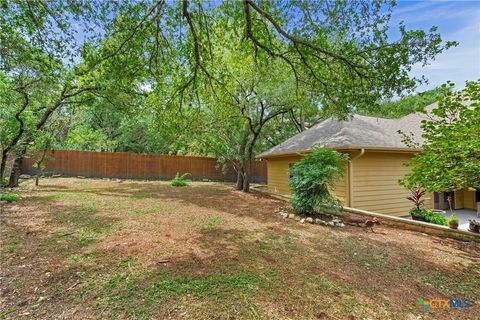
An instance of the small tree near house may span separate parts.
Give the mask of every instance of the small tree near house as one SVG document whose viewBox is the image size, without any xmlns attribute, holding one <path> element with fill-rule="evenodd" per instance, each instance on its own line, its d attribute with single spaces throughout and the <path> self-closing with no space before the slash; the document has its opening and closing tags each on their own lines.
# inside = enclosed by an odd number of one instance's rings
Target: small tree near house
<svg viewBox="0 0 480 320">
<path fill-rule="evenodd" d="M 440 98 L 437 108 L 433 109 L 431 118 L 422 122 L 423 137 L 425 141 L 421 146 L 423 150 L 413 158 L 409 165 L 412 170 L 399 182 L 409 189 L 423 189 L 429 191 L 452 191 L 467 188 L 480 189 L 480 80 L 475 82 L 467 82 L 466 88 L 461 91 L 445 90 L 445 94 Z M 409 145 L 419 146 L 414 144 L 412 137 L 403 132 L 405 142 Z M 449 82 L 443 88 L 453 88 L 454 84 Z"/>
<path fill-rule="evenodd" d="M 346 160 L 346 156 L 338 152 L 324 148 L 316 148 L 308 154 L 299 162 L 293 165 L 289 170 L 290 177 L 289 184 L 292 191 L 291 206 L 298 212 L 309 214 L 320 211 L 331 213 L 339 213 L 341 209 L 341 202 L 329 192 L 335 187 L 335 183 L 344 176 L 344 169 Z"/>
</svg>

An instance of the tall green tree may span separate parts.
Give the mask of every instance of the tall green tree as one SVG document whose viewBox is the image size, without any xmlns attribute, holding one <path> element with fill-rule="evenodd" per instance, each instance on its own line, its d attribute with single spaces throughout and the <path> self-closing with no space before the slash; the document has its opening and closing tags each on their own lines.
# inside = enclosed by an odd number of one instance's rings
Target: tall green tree
<svg viewBox="0 0 480 320">
<path fill-rule="evenodd" d="M 0 5 L 0 21 L 1 35 L 0 66 L 8 80 L 8 96 L 14 97 L 7 115 L 14 130 L 2 144 L 3 151 L 7 151 L 2 161 L 13 154 L 16 159 L 10 185 L 17 185 L 20 164 L 37 132 L 44 129 L 56 113 L 74 113 L 72 106 L 84 104 L 95 98 L 112 99 L 121 93 L 126 101 L 135 101 L 137 95 L 143 96 L 144 102 L 134 103 L 137 107 L 154 110 L 157 118 L 170 114 L 194 114 L 199 107 L 204 108 L 215 100 L 220 109 L 212 114 L 223 113 L 230 106 L 232 115 L 238 115 L 238 103 L 232 104 L 227 100 L 239 97 L 250 105 L 241 114 L 254 144 L 246 147 L 248 157 L 253 154 L 259 137 L 272 138 L 264 134 L 267 123 L 273 123 L 286 116 L 299 117 L 302 130 L 302 110 L 290 107 L 278 112 L 277 102 L 262 106 L 266 100 L 262 95 L 248 93 L 237 84 L 232 88 L 228 80 L 238 77 L 234 60 L 224 65 L 224 52 L 218 48 L 227 43 L 232 56 L 244 61 L 255 77 L 244 77 L 256 81 L 262 78 L 271 83 L 260 83 L 271 101 L 281 97 L 274 89 L 281 89 L 283 79 L 295 85 L 295 95 L 282 97 L 284 106 L 291 104 L 292 99 L 307 96 L 329 114 L 344 117 L 356 107 L 375 104 L 382 99 L 410 90 L 424 80 L 409 77 L 409 70 L 416 63 L 425 63 L 455 43 L 442 41 L 436 29 L 425 30 L 408 30 L 400 23 L 398 39 L 389 39 L 390 15 L 395 3 L 388 1 L 331 2 L 327 1 L 228 1 L 207 6 L 201 1 L 168 2 L 161 0 L 153 2 L 121 1 L 75 1 L 37 2 L 9 0 Z M 83 28 L 81 36 L 74 31 L 79 23 Z M 240 130 L 238 149 L 242 146 L 243 136 Z M 180 147 L 197 146 L 196 142 L 184 144 Z M 264 71 L 271 67 L 275 78 Z M 227 121 L 223 128 L 236 126 Z M 87 39 L 78 43 L 79 36 Z M 278 64 L 281 74 L 275 69 Z"/>
<path fill-rule="evenodd" d="M 426 107 L 439 100 L 445 90 L 449 90 L 449 88 L 442 87 L 438 87 L 433 89 L 418 93 L 416 93 L 404 96 L 397 100 L 380 102 L 378 106 L 361 107 L 356 109 L 355 113 L 363 115 L 390 118 L 399 118 L 417 112 L 424 112 Z"/>
<path fill-rule="evenodd" d="M 424 189 L 430 191 L 452 191 L 467 188 L 480 188 L 480 81 L 467 82 L 466 88 L 459 92 L 453 92 L 454 84 L 450 83 L 442 86 L 445 90 L 445 94 L 438 100 L 438 107 L 432 110 L 430 120 L 424 120 L 422 124 L 424 143 L 420 145 L 414 143 L 408 133 L 404 134 L 407 144 L 424 149 L 419 154 L 413 157 L 410 166 L 412 170 L 401 183 L 409 189 Z"/>
<path fill-rule="evenodd" d="M 12 187 L 18 185 L 18 178 L 23 157 L 26 153 L 29 145 L 33 143 L 37 132 L 43 129 L 52 115 L 59 109 L 74 101 L 81 94 L 92 89 L 92 87 L 83 85 L 73 70 L 75 55 L 75 39 L 73 31 L 73 21 L 87 21 L 95 15 L 94 5 L 99 4 L 83 5 L 80 1 L 58 2 L 3 1 L 0 7 L 0 27 L 2 31 L 0 35 L 0 70 L 6 79 L 9 85 L 3 88 L 9 98 L 4 121 L 8 121 L 10 133 L 2 137 L 2 154 L 0 170 L 0 179 L 4 176 L 6 160 L 10 156 L 14 154 L 15 158 L 9 184 Z"/>
</svg>

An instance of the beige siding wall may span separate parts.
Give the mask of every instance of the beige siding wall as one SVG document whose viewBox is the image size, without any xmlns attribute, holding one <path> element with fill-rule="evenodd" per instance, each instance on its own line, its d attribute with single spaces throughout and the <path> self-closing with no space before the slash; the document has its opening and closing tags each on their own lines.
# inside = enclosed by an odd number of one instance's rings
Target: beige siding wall
<svg viewBox="0 0 480 320">
<path fill-rule="evenodd" d="M 289 165 L 296 162 L 300 161 L 301 157 L 299 156 L 291 156 L 285 157 L 271 158 L 267 160 L 267 169 L 268 185 L 268 189 L 273 192 L 290 196 L 291 192 L 288 186 L 289 175 L 288 173 Z M 347 172 L 342 179 L 336 183 L 336 187 L 331 193 L 340 200 L 345 205 L 349 205 L 347 204 L 348 196 L 348 177 Z"/>
<path fill-rule="evenodd" d="M 268 189 L 273 192 L 286 195 L 290 195 L 290 190 L 288 186 L 288 182 L 289 178 L 288 172 L 289 164 L 297 162 L 300 160 L 300 156 L 290 156 L 286 157 L 272 158 L 267 160 L 267 169 Z"/>
<path fill-rule="evenodd" d="M 413 204 L 405 198 L 409 195 L 409 191 L 400 186 L 398 182 L 405 174 L 409 172 L 409 168 L 403 165 L 409 161 L 413 155 L 408 153 L 398 153 L 376 152 L 367 150 L 363 156 L 354 160 L 352 164 L 353 172 L 352 180 L 353 200 L 352 207 L 396 216 L 407 216 Z M 290 164 L 300 161 L 300 156 L 289 156 L 268 159 L 267 165 L 268 171 L 268 187 L 270 191 L 281 194 L 289 195 L 290 191 L 288 185 L 288 169 Z M 343 179 L 337 183 L 335 190 L 332 193 L 341 200 L 344 205 L 349 206 L 349 188 L 348 167 L 346 167 L 346 172 Z M 433 208 L 433 193 L 427 193 L 425 205 L 428 208 Z"/>
<path fill-rule="evenodd" d="M 404 216 L 409 215 L 409 211 L 412 207 L 412 203 L 406 198 L 410 193 L 398 184 L 398 180 L 402 178 L 410 170 L 403 164 L 409 162 L 412 156 L 411 154 L 399 153 L 368 152 L 368 150 L 363 156 L 353 161 L 353 207 L 380 213 L 398 216 Z M 426 206 L 431 207 L 433 195 L 429 194 Z"/>
<path fill-rule="evenodd" d="M 345 172 L 341 180 L 337 181 L 335 187 L 332 191 L 332 195 L 333 195 L 338 199 L 340 200 L 343 206 L 347 206 L 349 205 L 348 200 L 348 167 L 346 163 L 345 168 Z"/>
<path fill-rule="evenodd" d="M 475 195 L 475 191 L 464 190 L 464 207 L 468 209 L 472 209 L 476 210 L 477 208 Z"/>
<path fill-rule="evenodd" d="M 462 190 L 455 191 L 455 208 L 458 209 L 463 209 L 461 208 L 477 210 L 477 208 L 475 196 L 475 191 L 472 191 L 464 189 Z"/>
<path fill-rule="evenodd" d="M 459 209 L 465 208 L 464 207 L 464 190 L 456 190 L 454 194 L 454 208 Z"/>
</svg>

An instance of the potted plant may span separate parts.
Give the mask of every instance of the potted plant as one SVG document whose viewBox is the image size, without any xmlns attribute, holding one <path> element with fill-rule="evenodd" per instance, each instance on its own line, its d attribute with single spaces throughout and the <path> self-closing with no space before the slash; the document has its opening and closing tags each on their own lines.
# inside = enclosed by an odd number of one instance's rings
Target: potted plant
<svg viewBox="0 0 480 320">
<path fill-rule="evenodd" d="M 469 231 L 473 232 L 478 233 L 480 232 L 480 222 L 477 221 L 473 219 L 472 219 L 470 220 L 469 221 Z"/>
<path fill-rule="evenodd" d="M 448 219 L 448 224 L 450 228 L 454 229 L 458 229 L 459 221 L 458 217 L 454 214 L 452 214 Z"/>
<path fill-rule="evenodd" d="M 424 216 L 424 212 L 425 214 L 423 207 L 425 200 L 421 198 L 426 194 L 426 190 L 411 190 L 411 193 L 409 197 L 406 198 L 411 201 L 412 201 L 415 207 L 410 210 L 410 213 L 413 219 L 416 220 L 421 221 L 425 221 Z"/>
</svg>

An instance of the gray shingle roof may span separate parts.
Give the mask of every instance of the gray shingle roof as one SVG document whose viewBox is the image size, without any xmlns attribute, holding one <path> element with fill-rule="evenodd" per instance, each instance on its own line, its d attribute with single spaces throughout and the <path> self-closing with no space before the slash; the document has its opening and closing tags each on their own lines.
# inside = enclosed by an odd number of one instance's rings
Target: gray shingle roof
<svg viewBox="0 0 480 320">
<path fill-rule="evenodd" d="M 415 149 L 411 148 L 404 144 L 398 130 L 407 133 L 413 133 L 416 142 L 423 143 L 421 135 L 422 131 L 420 126 L 421 121 L 429 117 L 423 113 L 414 113 L 398 119 L 388 119 L 368 116 L 354 115 L 346 121 L 342 121 L 331 118 L 325 120 L 311 128 L 290 138 L 266 152 L 262 153 L 258 157 L 265 158 L 277 155 L 302 152 L 308 151 L 314 147 L 327 147 L 335 149 L 348 149 L 357 148 L 395 150 L 401 149 L 414 151 Z M 428 106 L 426 110 L 431 110 L 436 104 Z"/>
</svg>

